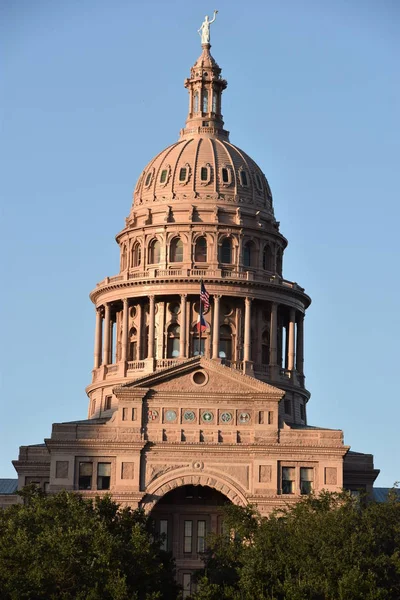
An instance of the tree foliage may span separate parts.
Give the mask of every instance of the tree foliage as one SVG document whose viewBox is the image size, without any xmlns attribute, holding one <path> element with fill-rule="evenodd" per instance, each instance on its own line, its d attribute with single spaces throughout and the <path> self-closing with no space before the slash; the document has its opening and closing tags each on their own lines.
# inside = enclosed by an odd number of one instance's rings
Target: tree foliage
<svg viewBox="0 0 400 600">
<path fill-rule="evenodd" d="M 161 541 L 153 529 L 152 522 L 141 510 L 122 509 L 108 496 L 89 501 L 78 494 L 63 491 L 55 495 L 45 495 L 38 490 L 26 488 L 23 494 L 24 504 L 12 506 L 0 513 L 0 600 L 50 600 L 54 599 L 71 600 L 176 600 L 178 589 L 174 580 L 174 565 L 170 554 L 161 550 Z"/>
<path fill-rule="evenodd" d="M 212 536 L 209 541 L 209 548 L 205 556 L 205 568 L 199 575 L 198 592 L 193 596 L 197 600 L 400 600 L 400 503 L 395 495 L 386 503 L 363 503 L 345 493 L 339 494 L 326 492 L 317 497 L 308 497 L 291 507 L 273 514 L 268 518 L 262 518 L 254 509 L 229 506 L 226 510 L 225 522 L 229 535 Z"/>
</svg>

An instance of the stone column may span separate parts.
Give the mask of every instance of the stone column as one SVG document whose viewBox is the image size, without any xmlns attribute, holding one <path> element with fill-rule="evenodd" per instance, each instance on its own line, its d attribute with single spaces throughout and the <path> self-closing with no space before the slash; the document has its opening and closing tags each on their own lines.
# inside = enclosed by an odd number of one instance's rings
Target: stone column
<svg viewBox="0 0 400 600">
<path fill-rule="evenodd" d="M 244 334 L 244 361 L 247 362 L 251 360 L 251 306 L 252 298 L 246 297 L 245 300 L 245 311 Z"/>
<path fill-rule="evenodd" d="M 220 316 L 220 303 L 221 295 L 213 295 L 214 302 L 213 309 L 213 330 L 212 353 L 212 358 L 217 360 L 219 352 L 219 332 L 220 324 L 219 326 Z"/>
<path fill-rule="evenodd" d="M 277 353 L 278 341 L 277 337 L 278 331 L 278 307 L 277 303 L 273 302 L 271 310 L 270 333 L 270 365 L 273 366 L 277 365 Z"/>
<path fill-rule="evenodd" d="M 105 306 L 104 329 L 104 335 L 103 356 L 103 365 L 109 364 L 110 350 L 110 304 L 106 302 Z"/>
<path fill-rule="evenodd" d="M 304 373 L 304 314 L 299 312 L 298 319 L 297 328 L 296 351 L 296 369 L 302 376 Z"/>
<path fill-rule="evenodd" d="M 182 293 L 181 298 L 180 324 L 180 358 L 184 358 L 186 355 L 186 309 L 187 295 Z"/>
<path fill-rule="evenodd" d="M 136 360 L 141 360 L 142 356 L 142 338 L 143 334 L 142 323 L 143 317 L 142 310 L 142 306 L 139 302 L 136 307 L 137 313 L 137 321 L 138 325 L 137 332 L 137 351 Z"/>
<path fill-rule="evenodd" d="M 114 322 L 111 318 L 110 321 L 110 330 L 109 357 L 108 364 L 112 364 L 113 362 L 114 346 L 115 348 L 116 339 L 114 339 Z M 115 338 L 117 337 L 116 335 Z"/>
<path fill-rule="evenodd" d="M 128 358 L 128 339 L 129 317 L 129 309 L 128 298 L 123 298 L 123 311 L 122 320 L 123 318 L 122 327 L 122 338 L 121 355 L 121 359 L 124 363 Z"/>
<path fill-rule="evenodd" d="M 288 341 L 288 370 L 293 371 L 295 364 L 295 332 L 296 312 L 294 308 L 291 308 L 289 318 Z"/>
<path fill-rule="evenodd" d="M 148 358 L 154 359 L 154 344 L 155 322 L 155 295 L 151 295 L 149 298 L 149 327 L 148 350 Z"/>
<path fill-rule="evenodd" d="M 94 360 L 94 369 L 100 367 L 101 363 L 102 355 L 101 357 L 102 351 L 102 318 L 101 307 L 96 309 L 96 320 L 95 337 Z"/>
</svg>

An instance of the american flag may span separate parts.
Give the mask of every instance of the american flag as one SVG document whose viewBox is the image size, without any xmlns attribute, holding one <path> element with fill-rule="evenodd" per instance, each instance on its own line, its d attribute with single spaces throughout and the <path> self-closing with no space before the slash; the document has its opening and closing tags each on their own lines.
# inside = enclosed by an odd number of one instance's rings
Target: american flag
<svg viewBox="0 0 400 600">
<path fill-rule="evenodd" d="M 210 305 L 209 293 L 207 291 L 203 283 L 201 281 L 200 299 L 202 306 L 202 313 L 205 314 L 209 311 Z"/>
</svg>

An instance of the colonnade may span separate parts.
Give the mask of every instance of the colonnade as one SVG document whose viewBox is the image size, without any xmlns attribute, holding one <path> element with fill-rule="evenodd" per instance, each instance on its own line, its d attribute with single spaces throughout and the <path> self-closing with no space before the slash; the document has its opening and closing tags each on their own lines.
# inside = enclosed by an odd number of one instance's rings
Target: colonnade
<svg viewBox="0 0 400 600">
<path fill-rule="evenodd" d="M 269 329 L 269 367 L 282 366 L 289 371 L 296 371 L 302 375 L 304 363 L 304 313 L 293 308 L 285 307 L 288 311 L 288 317 L 285 323 L 279 322 L 279 303 L 271 302 L 271 307 Z M 113 362 L 113 321 L 111 315 L 111 303 L 107 303 L 97 308 L 96 319 L 94 362 L 94 369 L 99 368 L 101 364 L 108 365 Z M 216 294 L 212 295 L 212 306 L 211 331 L 206 335 L 211 335 L 212 342 L 210 348 L 212 358 L 219 358 L 220 343 L 221 309 L 221 295 Z M 255 342 L 252 338 L 252 311 L 253 297 L 245 296 L 244 300 L 243 361 L 251 363 L 252 357 L 252 346 Z M 188 335 L 187 326 L 187 294 L 181 294 L 180 298 L 179 339 L 179 358 L 188 358 L 187 339 Z M 129 299 L 125 297 L 122 301 L 122 327 L 120 361 L 127 361 L 129 352 Z M 147 359 L 155 359 L 154 341 L 155 335 L 155 312 L 156 298 L 151 294 L 148 298 L 149 304 Z"/>
</svg>

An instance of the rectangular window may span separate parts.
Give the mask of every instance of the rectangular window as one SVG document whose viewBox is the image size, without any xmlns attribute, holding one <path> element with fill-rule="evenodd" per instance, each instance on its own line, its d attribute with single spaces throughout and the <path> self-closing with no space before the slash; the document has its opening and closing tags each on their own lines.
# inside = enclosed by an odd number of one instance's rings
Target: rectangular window
<svg viewBox="0 0 400 600">
<path fill-rule="evenodd" d="M 184 573 L 183 576 L 183 582 L 182 580 L 183 586 L 183 593 L 182 595 L 183 599 L 188 598 L 191 594 L 191 574 L 189 573 Z"/>
<path fill-rule="evenodd" d="M 184 182 L 186 181 L 187 173 L 187 168 L 182 167 L 180 170 L 179 175 L 179 180 L 180 182 Z"/>
<path fill-rule="evenodd" d="M 128 408 L 123 408 L 122 411 L 122 420 L 124 421 L 128 420 Z"/>
<path fill-rule="evenodd" d="M 97 476 L 97 490 L 110 490 L 111 467 L 111 463 L 98 463 Z"/>
<path fill-rule="evenodd" d="M 295 468 L 291 467 L 282 467 L 282 494 L 294 494 L 295 474 Z"/>
<path fill-rule="evenodd" d="M 289 399 L 285 399 L 284 402 L 284 410 L 286 414 L 291 415 L 291 403 Z"/>
<path fill-rule="evenodd" d="M 208 181 L 208 168 L 206 167 L 202 167 L 201 170 L 200 177 L 201 181 Z"/>
<path fill-rule="evenodd" d="M 92 482 L 93 462 L 79 462 L 79 469 L 78 490 L 91 490 L 92 486 Z"/>
<path fill-rule="evenodd" d="M 165 183 L 167 178 L 167 175 L 168 171 L 166 170 L 162 170 L 160 178 L 160 183 Z"/>
<path fill-rule="evenodd" d="M 313 488 L 313 478 L 314 472 L 313 468 L 309 468 L 301 467 L 300 470 L 300 490 L 301 494 L 306 495 L 311 493 Z"/>
<path fill-rule="evenodd" d="M 111 397 L 110 395 L 105 397 L 104 408 L 104 410 L 110 410 L 111 408 L 112 395 Z"/>
<path fill-rule="evenodd" d="M 161 548 L 162 549 L 166 551 L 168 548 L 168 521 L 166 520 L 160 520 L 160 533 L 164 538 L 162 543 Z"/>
<path fill-rule="evenodd" d="M 302 404 L 300 404 L 300 414 L 301 420 L 305 421 L 305 412 L 304 405 Z"/>
<path fill-rule="evenodd" d="M 205 547 L 206 527 L 206 522 L 200 519 L 197 523 L 197 553 L 201 553 L 205 551 Z"/>
<path fill-rule="evenodd" d="M 184 553 L 191 553 L 192 551 L 192 542 L 193 522 L 191 521 L 184 521 Z"/>
</svg>

